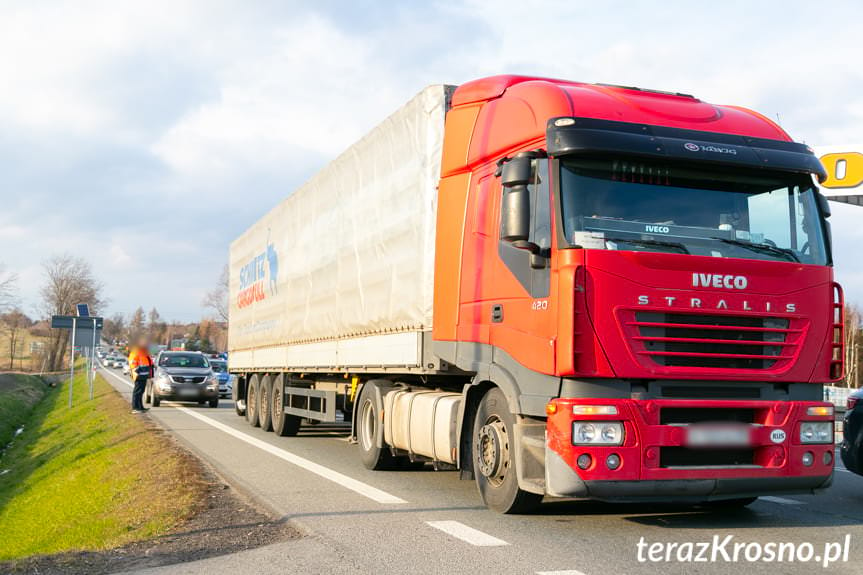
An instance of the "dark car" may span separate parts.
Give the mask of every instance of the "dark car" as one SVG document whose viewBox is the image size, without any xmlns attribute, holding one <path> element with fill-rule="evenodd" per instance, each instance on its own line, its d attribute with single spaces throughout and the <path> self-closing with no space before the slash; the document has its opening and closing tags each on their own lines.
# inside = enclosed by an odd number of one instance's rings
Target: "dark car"
<svg viewBox="0 0 863 575">
<path fill-rule="evenodd" d="M 162 400 L 193 402 L 201 404 L 208 403 L 210 407 L 218 407 L 219 400 L 218 379 L 205 355 L 198 352 L 161 352 L 158 357 L 154 376 L 149 382 L 144 396 L 157 408 Z"/>
<path fill-rule="evenodd" d="M 223 359 L 219 359 L 211 358 L 209 361 L 212 369 L 216 374 L 218 382 L 219 395 L 226 398 L 231 396 L 233 379 L 231 375 L 228 371 L 227 361 Z"/>
<path fill-rule="evenodd" d="M 843 440 L 840 447 L 841 458 L 846 468 L 855 473 L 863 475 L 863 390 L 857 390 L 849 395 L 843 426 Z"/>
</svg>

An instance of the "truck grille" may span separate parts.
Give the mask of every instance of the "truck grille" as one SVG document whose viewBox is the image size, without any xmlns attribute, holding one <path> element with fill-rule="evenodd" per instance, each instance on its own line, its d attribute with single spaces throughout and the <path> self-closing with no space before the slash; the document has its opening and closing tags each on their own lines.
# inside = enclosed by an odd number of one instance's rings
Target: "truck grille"
<svg viewBox="0 0 863 575">
<path fill-rule="evenodd" d="M 789 341 L 789 334 L 802 331 L 789 329 L 789 320 L 784 318 L 731 315 L 713 315 L 638 311 L 630 325 L 635 327 L 636 352 L 661 366 L 760 370 L 772 368 L 778 361 L 792 359 L 796 344 Z"/>
</svg>

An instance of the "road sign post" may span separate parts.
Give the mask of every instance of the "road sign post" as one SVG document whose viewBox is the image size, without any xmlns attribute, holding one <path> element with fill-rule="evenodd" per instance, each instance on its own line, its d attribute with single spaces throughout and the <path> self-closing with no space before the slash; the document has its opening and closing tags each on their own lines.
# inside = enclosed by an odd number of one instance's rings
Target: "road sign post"
<svg viewBox="0 0 863 575">
<path fill-rule="evenodd" d="M 77 308 L 78 316 L 58 315 L 52 316 L 51 327 L 55 329 L 65 329 L 70 330 L 70 344 L 71 348 L 70 363 L 69 408 L 73 406 L 73 396 L 75 351 L 76 345 L 82 348 L 81 354 L 89 361 L 87 368 L 89 391 L 89 398 L 93 400 L 94 392 L 94 379 L 93 368 L 95 364 L 95 347 L 100 335 L 103 324 L 103 317 L 89 316 L 89 310 L 86 304 L 79 304 Z M 89 354 L 85 351 L 89 347 Z"/>
</svg>

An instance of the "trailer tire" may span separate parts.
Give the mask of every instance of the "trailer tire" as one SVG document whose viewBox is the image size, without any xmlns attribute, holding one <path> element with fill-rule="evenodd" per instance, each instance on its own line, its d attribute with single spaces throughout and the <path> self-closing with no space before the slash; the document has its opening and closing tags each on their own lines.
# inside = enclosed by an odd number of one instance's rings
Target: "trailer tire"
<svg viewBox="0 0 863 575">
<path fill-rule="evenodd" d="M 515 436 L 514 432 L 515 416 L 511 413 L 505 394 L 498 388 L 492 388 L 483 397 L 478 405 L 473 429 L 472 453 L 475 479 L 482 498 L 487 507 L 498 512 L 508 514 L 526 513 L 535 509 L 541 502 L 542 495 L 519 489 L 517 476 L 514 440 Z"/>
<path fill-rule="evenodd" d="M 259 427 L 259 415 L 257 409 L 259 380 L 259 376 L 256 374 L 251 376 L 248 382 L 245 413 L 246 419 L 250 426 L 255 427 Z"/>
<path fill-rule="evenodd" d="M 383 443 L 383 424 L 381 416 L 383 409 L 381 394 L 377 392 L 377 384 L 372 380 L 363 385 L 360 399 L 357 405 L 358 412 L 357 427 L 357 441 L 361 451 L 361 459 L 366 469 L 377 470 L 391 469 L 397 466 L 396 460 L 390 451 Z"/>
<path fill-rule="evenodd" d="M 300 417 L 284 413 L 283 396 L 283 388 L 281 379 L 280 378 L 273 382 L 271 390 L 271 409 L 273 430 L 276 435 L 284 437 L 295 436 L 298 434 L 302 421 Z"/>
<path fill-rule="evenodd" d="M 272 379 L 268 374 L 261 379 L 258 391 L 258 401 L 257 405 L 258 417 L 261 429 L 265 431 L 272 431 L 273 427 L 271 413 L 271 401 Z"/>
</svg>

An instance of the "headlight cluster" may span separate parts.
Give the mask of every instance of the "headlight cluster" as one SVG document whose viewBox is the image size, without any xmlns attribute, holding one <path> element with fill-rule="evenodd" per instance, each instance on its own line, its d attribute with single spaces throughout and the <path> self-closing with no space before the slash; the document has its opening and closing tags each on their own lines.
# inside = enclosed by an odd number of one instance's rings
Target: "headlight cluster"
<svg viewBox="0 0 863 575">
<path fill-rule="evenodd" d="M 834 438 L 833 422 L 825 421 L 827 422 L 802 422 L 800 429 L 800 442 L 806 444 L 817 444 L 832 443 Z"/>
<path fill-rule="evenodd" d="M 573 445 L 622 445 L 624 437 L 624 430 L 622 422 L 606 421 L 574 421 L 572 427 L 572 441 Z"/>
</svg>

